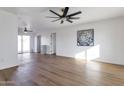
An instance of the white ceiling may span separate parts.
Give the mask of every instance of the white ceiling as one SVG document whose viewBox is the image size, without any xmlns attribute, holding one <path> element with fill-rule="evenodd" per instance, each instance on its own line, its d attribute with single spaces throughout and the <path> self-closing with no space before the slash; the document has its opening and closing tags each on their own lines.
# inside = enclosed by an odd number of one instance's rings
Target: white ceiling
<svg viewBox="0 0 124 93">
<path fill-rule="evenodd" d="M 49 13 L 49 9 L 53 10 L 61 14 L 62 13 L 61 10 L 63 8 L 59 7 L 10 7 L 12 8 L 6 7 L 1 7 L 0 9 L 2 9 L 2 10 L 10 12 L 14 14 L 18 15 L 18 21 L 19 27 L 30 26 L 34 29 L 40 30 L 42 28 L 47 29 L 63 27 L 69 26 L 77 24 L 85 23 L 95 21 L 111 18 L 122 16 L 124 16 L 124 8 L 120 7 L 70 7 L 69 12 L 69 14 L 72 13 L 79 11 L 82 11 L 82 14 L 78 15 L 80 18 L 79 20 L 74 20 L 74 24 L 73 22 L 72 24 L 65 21 L 64 24 L 60 24 L 60 21 L 54 22 L 50 22 L 55 19 L 46 18 L 46 16 L 56 16 L 50 12 Z"/>
</svg>

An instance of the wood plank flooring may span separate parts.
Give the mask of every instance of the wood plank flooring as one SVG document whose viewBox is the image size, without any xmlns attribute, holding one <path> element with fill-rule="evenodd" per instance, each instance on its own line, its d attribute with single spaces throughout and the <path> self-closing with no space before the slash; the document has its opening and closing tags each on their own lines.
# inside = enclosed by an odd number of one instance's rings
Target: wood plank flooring
<svg viewBox="0 0 124 93">
<path fill-rule="evenodd" d="M 19 54 L 18 57 L 18 61 L 22 63 L 23 64 L 18 67 L 15 67 L 0 71 L 0 85 L 5 85 L 10 86 L 8 85 L 19 86 L 17 85 L 26 86 L 88 86 L 86 85 L 90 86 L 95 85 L 95 86 L 102 85 L 110 86 L 111 85 L 116 85 L 116 86 L 120 85 L 124 85 L 124 66 L 109 64 L 97 62 L 87 62 L 82 60 L 78 60 L 71 58 L 61 57 L 53 55 L 43 55 L 35 53 L 30 54 L 26 53 L 28 54 Z"/>
</svg>

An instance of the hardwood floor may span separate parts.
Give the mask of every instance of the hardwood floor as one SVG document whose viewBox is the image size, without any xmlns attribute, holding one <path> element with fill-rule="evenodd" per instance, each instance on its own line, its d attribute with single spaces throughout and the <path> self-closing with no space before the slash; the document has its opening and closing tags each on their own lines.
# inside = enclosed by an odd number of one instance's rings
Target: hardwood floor
<svg viewBox="0 0 124 93">
<path fill-rule="evenodd" d="M 60 57 L 52 55 L 53 56 L 48 55 L 44 55 L 34 53 L 30 54 L 19 54 L 18 57 L 18 61 L 22 63 L 24 63 L 18 67 L 14 67 L 9 69 L 3 70 L 0 71 L 0 85 L 20 85 L 24 86 L 31 85 L 36 85 L 51 86 L 56 85 L 60 86 L 65 85 L 65 86 L 84 85 L 82 86 L 89 85 L 107 85 L 105 86 L 112 85 L 124 85 L 124 66 L 115 65 L 96 62 L 86 62 L 82 60 L 77 60 L 72 58 Z"/>
</svg>

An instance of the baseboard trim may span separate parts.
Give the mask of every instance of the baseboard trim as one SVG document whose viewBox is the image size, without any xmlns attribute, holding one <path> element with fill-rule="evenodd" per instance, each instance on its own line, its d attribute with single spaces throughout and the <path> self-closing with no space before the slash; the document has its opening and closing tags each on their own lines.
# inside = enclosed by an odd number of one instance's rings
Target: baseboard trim
<svg viewBox="0 0 124 93">
<path fill-rule="evenodd" d="M 124 66 L 124 64 L 111 63 L 110 61 L 99 59 L 94 59 L 96 60 L 91 60 L 91 62 L 97 62 L 106 64 L 110 64 L 115 65 Z M 76 59 L 76 58 L 68 56 L 59 55 L 55 55 L 59 57 L 70 58 Z M 79 60 L 86 61 L 88 60 L 83 59 L 79 59 Z"/>
<path fill-rule="evenodd" d="M 15 65 L 3 67 L 0 68 L 0 70 L 3 70 L 15 67 L 19 67 L 20 64 L 15 64 Z"/>
</svg>

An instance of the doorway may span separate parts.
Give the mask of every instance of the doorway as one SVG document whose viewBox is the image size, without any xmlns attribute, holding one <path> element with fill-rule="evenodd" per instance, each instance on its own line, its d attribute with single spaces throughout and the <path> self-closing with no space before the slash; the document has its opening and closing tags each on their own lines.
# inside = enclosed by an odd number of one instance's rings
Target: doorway
<svg viewBox="0 0 124 93">
<path fill-rule="evenodd" d="M 57 55 L 56 54 L 56 33 L 51 33 L 51 54 Z"/>
<path fill-rule="evenodd" d="M 30 49 L 31 51 L 30 46 L 30 36 L 24 35 L 18 35 L 18 53 L 30 53 Z"/>
<path fill-rule="evenodd" d="M 40 53 L 41 51 L 41 36 L 39 36 L 41 35 L 37 36 L 37 53 Z"/>
</svg>

